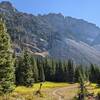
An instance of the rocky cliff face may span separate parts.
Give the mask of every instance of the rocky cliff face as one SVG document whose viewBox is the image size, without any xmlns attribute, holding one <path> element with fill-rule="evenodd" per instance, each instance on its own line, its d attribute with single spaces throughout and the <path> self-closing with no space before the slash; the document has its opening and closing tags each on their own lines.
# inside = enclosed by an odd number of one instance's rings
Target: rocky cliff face
<svg viewBox="0 0 100 100">
<path fill-rule="evenodd" d="M 59 13 L 60 14 L 49 13 L 51 14 L 43 15 L 39 15 L 37 16 L 30 14 L 20 12 L 15 8 L 13 7 L 11 3 L 7 2 L 1 2 L 0 5 L 0 13 L 5 21 L 7 26 L 8 31 L 10 35 L 14 45 L 14 49 L 16 49 L 16 52 L 20 52 L 23 48 L 28 47 L 30 52 L 32 52 L 32 53 L 44 56 L 48 56 L 53 57 L 59 59 L 72 59 L 79 63 L 83 62 L 84 63 L 95 63 L 100 64 L 100 52 L 93 47 L 95 47 L 96 39 L 100 34 L 100 28 L 96 26 L 97 25 L 85 21 L 81 19 L 77 19 L 70 17 L 66 17 Z M 98 44 L 100 44 L 100 42 L 98 39 Z"/>
</svg>

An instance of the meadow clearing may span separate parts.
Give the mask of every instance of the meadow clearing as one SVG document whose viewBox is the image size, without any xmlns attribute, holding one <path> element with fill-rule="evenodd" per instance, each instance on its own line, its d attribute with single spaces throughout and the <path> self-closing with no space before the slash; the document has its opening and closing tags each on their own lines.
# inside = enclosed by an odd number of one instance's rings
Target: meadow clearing
<svg viewBox="0 0 100 100">
<path fill-rule="evenodd" d="M 77 95 L 79 89 L 78 88 L 79 85 L 76 83 L 77 84 L 62 83 L 49 82 L 46 82 L 42 83 L 43 85 L 41 89 L 41 95 L 35 95 L 37 90 L 39 89 L 40 85 L 40 83 L 35 83 L 32 87 L 28 87 L 20 86 L 16 87 L 14 91 L 12 91 L 14 92 L 8 95 L 5 95 L 1 97 L 0 96 L 0 100 L 72 100 L 75 95 Z M 100 91 L 100 87 L 99 89 L 96 84 L 91 84 L 87 86 L 87 88 L 90 93 L 94 93 L 95 95 Z"/>
</svg>

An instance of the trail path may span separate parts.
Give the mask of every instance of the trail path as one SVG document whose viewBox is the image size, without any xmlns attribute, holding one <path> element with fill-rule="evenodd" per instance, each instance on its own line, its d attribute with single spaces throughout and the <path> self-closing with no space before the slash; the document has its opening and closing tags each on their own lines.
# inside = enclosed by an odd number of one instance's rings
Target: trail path
<svg viewBox="0 0 100 100">
<path fill-rule="evenodd" d="M 42 98 L 38 96 L 34 96 L 34 100 L 72 100 L 74 98 L 78 91 L 78 84 L 71 84 L 69 85 L 65 87 L 66 86 L 62 87 L 58 87 L 52 88 L 43 89 L 42 92 L 44 95 L 45 93 L 45 97 L 43 98 Z"/>
<path fill-rule="evenodd" d="M 76 84 L 66 87 L 58 88 L 53 91 L 52 94 L 57 100 L 71 100 L 76 94 L 72 92 L 75 91 L 75 93 L 78 89 L 78 85 Z"/>
</svg>

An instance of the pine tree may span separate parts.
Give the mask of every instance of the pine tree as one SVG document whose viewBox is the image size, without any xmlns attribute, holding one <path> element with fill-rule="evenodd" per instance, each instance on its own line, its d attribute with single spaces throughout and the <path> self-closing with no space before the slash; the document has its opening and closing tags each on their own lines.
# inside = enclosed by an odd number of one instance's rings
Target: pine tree
<svg viewBox="0 0 100 100">
<path fill-rule="evenodd" d="M 64 66 L 63 71 L 63 80 L 66 82 L 68 82 L 68 78 L 69 78 L 67 67 L 68 69 L 68 63 L 64 61 L 63 64 L 63 68 Z"/>
<path fill-rule="evenodd" d="M 18 85 L 31 86 L 32 86 L 32 85 L 34 82 L 32 68 L 31 63 L 30 56 L 27 50 L 25 50 L 23 55 L 19 62 L 19 65 L 17 69 L 17 77 Z"/>
<path fill-rule="evenodd" d="M 67 72 L 68 78 L 68 82 L 73 82 L 74 80 L 74 65 L 72 60 L 68 60 L 68 62 Z"/>
<path fill-rule="evenodd" d="M 95 65 L 91 64 L 90 69 L 90 76 L 89 77 L 90 81 L 96 83 L 97 82 L 97 78 L 98 74 L 97 76 L 98 72 L 97 74 Z"/>
<path fill-rule="evenodd" d="M 17 85 L 21 85 L 22 81 L 23 77 L 22 79 L 21 72 L 23 67 L 22 66 L 23 60 L 22 56 L 21 56 L 17 57 L 17 59 L 15 61 L 15 84 Z"/>
<path fill-rule="evenodd" d="M 31 63 L 32 67 L 33 77 L 36 83 L 37 82 L 38 82 L 39 77 L 39 73 L 36 60 L 34 57 L 31 57 Z"/>
<path fill-rule="evenodd" d="M 52 81 L 56 80 L 54 79 L 55 75 L 55 70 L 56 62 L 53 58 L 51 61 L 51 81 Z"/>
<path fill-rule="evenodd" d="M 14 59 L 13 61 L 12 52 L 13 54 L 11 47 L 10 38 L 8 34 L 5 26 L 3 21 L 2 20 L 1 18 L 0 21 L 0 93 L 7 93 L 11 92 L 14 88 L 14 81 L 15 77 L 14 72 L 14 65 L 13 67 L 14 63 L 13 65 Z"/>
<path fill-rule="evenodd" d="M 91 64 L 90 69 L 90 75 L 89 76 L 90 82 L 92 82 L 96 83 L 100 85 L 100 70 L 98 66 Z"/>
<path fill-rule="evenodd" d="M 60 61 L 56 62 L 56 67 L 55 76 L 55 80 L 58 82 L 64 81 L 64 76 L 63 78 L 64 73 L 62 65 L 62 62 L 59 60 Z"/>
<path fill-rule="evenodd" d="M 99 67 L 96 67 L 96 82 L 100 87 L 100 71 Z"/>
<path fill-rule="evenodd" d="M 44 61 L 44 65 L 43 63 L 44 67 L 44 69 L 45 77 L 46 81 L 52 81 L 54 77 L 53 78 L 54 73 L 53 72 L 53 67 L 55 66 L 52 66 L 53 62 L 49 59 L 46 58 Z"/>
<path fill-rule="evenodd" d="M 42 65 L 40 68 L 40 81 L 42 82 L 46 81 L 45 80 L 44 67 Z"/>
<path fill-rule="evenodd" d="M 80 68 L 78 67 L 76 67 L 75 70 L 75 82 L 78 82 L 79 80 L 79 72 Z"/>
<path fill-rule="evenodd" d="M 39 59 L 37 59 L 37 63 L 39 71 L 39 80 L 40 82 L 44 82 L 45 80 L 44 67 L 44 65 L 43 60 Z"/>
<path fill-rule="evenodd" d="M 78 100 L 85 100 L 86 96 L 87 96 L 88 92 L 85 86 L 85 81 L 83 73 L 80 71 L 79 72 L 79 78 L 80 90 L 78 96 Z"/>
</svg>

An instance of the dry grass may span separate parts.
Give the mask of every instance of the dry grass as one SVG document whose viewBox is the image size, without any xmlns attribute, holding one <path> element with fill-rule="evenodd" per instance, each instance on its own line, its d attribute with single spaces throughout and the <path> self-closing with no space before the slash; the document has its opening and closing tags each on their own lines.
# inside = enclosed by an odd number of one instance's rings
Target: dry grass
<svg viewBox="0 0 100 100">
<path fill-rule="evenodd" d="M 78 89 L 77 87 L 73 87 L 73 86 L 78 86 L 78 84 L 74 84 L 62 83 L 46 82 L 44 83 L 43 84 L 42 88 L 41 92 L 42 90 L 42 95 L 35 95 L 36 91 L 39 89 L 40 85 L 40 83 L 37 83 L 32 86 L 34 87 L 29 88 L 22 86 L 20 86 L 16 87 L 16 88 L 13 93 L 10 94 L 4 97 L 2 97 L 4 96 L 0 97 L 0 100 L 58 100 L 57 97 L 53 96 L 53 92 L 57 89 L 60 89 L 59 91 L 57 92 L 63 95 L 65 100 L 70 100 L 78 93 Z M 96 84 L 89 84 L 87 87 L 87 88 L 89 92 L 90 93 L 94 93 L 96 95 L 99 91 L 100 93 L 100 88 L 96 86 L 98 85 Z M 72 87 L 74 88 L 69 88 L 70 86 Z M 59 88 L 63 88 L 61 89 Z"/>
<path fill-rule="evenodd" d="M 16 88 L 13 93 L 12 93 L 7 96 L 7 100 L 54 100 L 54 97 L 52 96 L 52 92 L 54 88 L 63 87 L 69 86 L 71 84 L 63 83 L 58 83 L 50 82 L 47 82 L 43 83 L 43 84 L 41 92 L 42 90 L 42 94 L 40 95 L 35 95 L 36 91 L 39 89 L 40 85 L 40 83 L 36 83 L 32 86 L 34 87 L 27 88 L 29 87 L 20 86 L 16 87 Z M 0 100 L 6 100 L 5 97 L 1 96 L 3 97 L 0 97 Z"/>
<path fill-rule="evenodd" d="M 94 93 L 95 95 L 99 92 L 100 94 L 100 87 L 96 86 L 98 85 L 93 83 L 89 85 L 88 86 L 87 88 L 90 93 Z"/>
<path fill-rule="evenodd" d="M 66 100 L 70 100 L 70 98 L 73 98 L 78 92 L 78 88 L 76 87 L 74 87 L 73 86 L 77 85 L 76 86 L 79 84 L 75 84 L 62 83 L 46 82 L 44 83 L 43 84 L 42 88 L 41 92 L 42 90 L 42 95 L 35 95 L 36 91 L 39 89 L 40 85 L 40 83 L 37 83 L 32 86 L 34 87 L 29 88 L 22 86 L 20 86 L 16 87 L 16 88 L 13 93 L 10 94 L 4 97 L 2 97 L 4 96 L 0 97 L 0 100 L 58 100 L 57 97 L 53 96 L 53 92 L 57 89 L 63 88 L 64 87 L 65 89 L 60 90 L 57 92 L 64 96 L 64 99 Z M 87 87 L 87 88 L 90 93 L 94 93 L 96 95 L 99 91 L 100 93 L 100 88 L 96 86 L 98 85 L 94 84 L 89 84 Z M 70 87 L 70 86 L 73 87 L 73 88 L 72 89 L 68 87 Z"/>
</svg>

